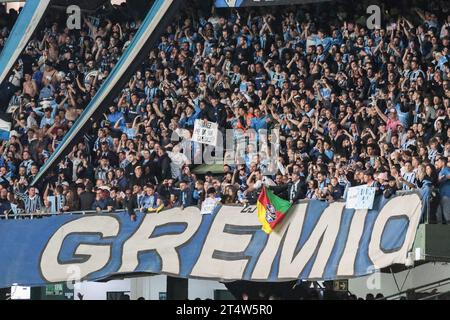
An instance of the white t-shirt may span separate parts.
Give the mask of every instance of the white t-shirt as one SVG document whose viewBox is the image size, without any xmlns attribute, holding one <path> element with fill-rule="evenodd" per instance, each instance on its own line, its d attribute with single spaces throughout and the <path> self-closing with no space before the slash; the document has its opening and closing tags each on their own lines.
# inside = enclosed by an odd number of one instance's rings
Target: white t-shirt
<svg viewBox="0 0 450 320">
<path fill-rule="evenodd" d="M 20 87 L 22 76 L 23 78 L 23 74 L 22 70 L 15 70 L 14 68 L 13 73 L 10 77 L 9 80 L 14 86 L 19 87 Z"/>
<path fill-rule="evenodd" d="M 169 157 L 171 160 L 171 166 L 172 178 L 176 179 L 176 178 L 180 177 L 183 164 L 187 163 L 188 159 L 184 153 L 178 152 L 179 153 L 174 153 L 169 151 L 168 153 Z"/>
</svg>

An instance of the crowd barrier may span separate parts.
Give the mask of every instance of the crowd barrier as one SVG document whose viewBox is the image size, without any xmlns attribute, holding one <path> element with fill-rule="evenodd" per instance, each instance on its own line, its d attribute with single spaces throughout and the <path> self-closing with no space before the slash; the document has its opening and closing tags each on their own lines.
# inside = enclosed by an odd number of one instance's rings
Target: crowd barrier
<svg viewBox="0 0 450 320">
<path fill-rule="evenodd" d="M 105 210 L 86 210 L 78 211 L 56 212 L 51 212 L 47 213 L 41 212 L 37 212 L 32 214 L 22 213 L 24 212 L 16 213 L 11 212 L 0 214 L 0 220 L 7 219 L 29 219 L 42 218 L 54 216 L 65 215 L 77 215 L 96 214 L 109 213 L 107 214 L 123 213 L 124 209 L 111 210 L 113 211 Z M 431 211 L 430 206 L 430 199 L 422 198 L 424 205 L 423 213 L 421 223 L 428 223 L 432 220 L 431 216 L 434 212 Z M 406 195 L 412 192 L 416 192 L 420 193 L 419 189 L 409 191 L 397 191 L 396 196 Z M 239 204 L 227 204 L 227 206 L 245 208 L 246 206 Z M 136 212 L 140 212 L 140 208 L 135 208 L 134 211 Z M 345 202 L 345 200 L 339 200 L 338 202 Z M 167 209 L 163 209 L 161 212 L 167 211 Z"/>
</svg>

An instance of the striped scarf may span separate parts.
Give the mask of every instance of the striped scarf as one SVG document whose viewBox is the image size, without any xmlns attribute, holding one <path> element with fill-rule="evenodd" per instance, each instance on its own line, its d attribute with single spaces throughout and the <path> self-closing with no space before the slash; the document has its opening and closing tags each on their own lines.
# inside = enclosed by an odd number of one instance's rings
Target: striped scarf
<svg viewBox="0 0 450 320">
<path fill-rule="evenodd" d="M 433 163 L 434 163 L 436 158 L 439 154 L 438 150 L 429 148 L 428 153 L 428 159 Z"/>
<path fill-rule="evenodd" d="M 65 205 L 65 197 L 62 195 L 57 195 L 53 196 L 48 196 L 48 201 L 51 202 L 51 213 L 57 213 L 61 211 Z"/>
<path fill-rule="evenodd" d="M 38 211 L 42 209 L 42 202 L 39 196 L 37 195 L 36 195 L 32 198 L 25 194 L 21 193 L 16 193 L 16 196 L 23 201 L 25 209 L 25 213 L 30 214 L 36 213 Z"/>
<path fill-rule="evenodd" d="M 417 184 L 416 179 L 416 173 L 413 171 L 408 173 L 406 172 L 405 171 L 402 175 L 402 178 L 408 182 L 414 185 L 416 185 Z M 407 191 L 412 189 L 405 184 L 403 184 L 402 190 Z"/>
</svg>

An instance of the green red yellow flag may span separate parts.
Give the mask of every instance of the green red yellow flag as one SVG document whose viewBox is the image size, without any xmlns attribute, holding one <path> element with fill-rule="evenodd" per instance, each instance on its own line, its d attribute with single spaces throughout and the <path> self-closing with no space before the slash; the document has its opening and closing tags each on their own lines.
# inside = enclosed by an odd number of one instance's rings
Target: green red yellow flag
<svg viewBox="0 0 450 320">
<path fill-rule="evenodd" d="M 273 231 L 276 226 L 283 220 L 286 214 L 290 208 L 292 206 L 290 202 L 283 199 L 275 195 L 263 185 L 263 189 L 259 197 L 257 202 L 257 206 L 258 218 L 262 225 L 262 230 L 269 234 Z"/>
</svg>

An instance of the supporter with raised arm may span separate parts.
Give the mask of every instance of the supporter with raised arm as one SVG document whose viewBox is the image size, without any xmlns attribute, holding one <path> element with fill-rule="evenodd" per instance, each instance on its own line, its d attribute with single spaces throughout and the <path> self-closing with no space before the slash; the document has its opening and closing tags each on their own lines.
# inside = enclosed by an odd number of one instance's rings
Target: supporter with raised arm
<svg viewBox="0 0 450 320">
<path fill-rule="evenodd" d="M 254 204 L 263 185 L 277 187 L 276 194 L 294 202 L 303 199 L 337 201 L 345 199 L 349 186 L 374 186 L 387 198 L 394 196 L 396 191 L 421 190 L 441 204 L 439 217 L 446 220 L 446 169 L 450 154 L 450 75 L 447 2 L 440 0 L 421 4 L 421 9 L 405 12 L 399 4 L 385 2 L 383 25 L 370 30 L 359 18 L 367 13 L 364 4 L 335 2 L 263 7 L 257 11 L 246 8 L 215 10 L 213 16 L 194 0 L 188 13 L 180 11 L 130 77 L 93 123 L 53 176 L 40 181 L 39 186 L 44 192 L 47 184 L 65 181 L 77 188 L 77 195 L 68 195 L 73 208 L 84 210 L 108 209 L 106 193 L 92 194 L 92 187 L 112 190 L 113 202 L 123 209 L 123 192 L 131 191 L 136 200 L 127 202 L 155 212 L 170 207 L 186 207 L 200 204 L 211 186 L 227 203 Z M 56 18 L 49 17 L 35 33 L 8 80 L 13 93 L 3 102 L 14 112 L 10 136 L 0 142 L 0 184 L 12 194 L 15 190 L 23 193 L 99 90 L 131 42 L 142 19 L 130 22 L 125 16 L 129 6 L 125 4 L 95 20 L 86 16 L 80 32 L 67 32 Z M 224 150 L 212 150 L 211 156 L 228 161 L 223 171 L 205 175 L 193 173 L 203 164 L 204 146 L 191 140 L 196 119 L 215 123 L 223 137 Z M 431 172 L 435 165 L 439 173 L 425 176 L 421 164 Z"/>
</svg>

